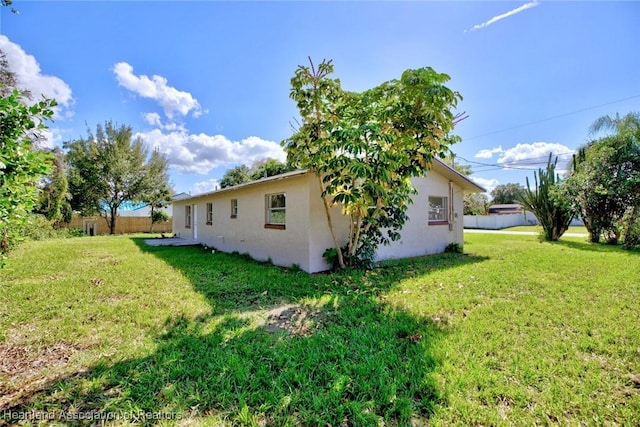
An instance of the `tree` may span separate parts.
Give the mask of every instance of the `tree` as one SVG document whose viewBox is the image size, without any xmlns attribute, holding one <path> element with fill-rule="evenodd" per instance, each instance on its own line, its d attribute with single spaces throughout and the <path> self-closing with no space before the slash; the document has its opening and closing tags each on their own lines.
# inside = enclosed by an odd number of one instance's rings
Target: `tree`
<svg viewBox="0 0 640 427">
<path fill-rule="evenodd" d="M 151 215 L 151 219 L 152 223 L 150 231 L 152 233 L 154 224 L 168 221 L 170 218 L 169 214 L 166 211 L 162 210 L 152 210 Z"/>
<path fill-rule="evenodd" d="M 489 201 L 487 195 L 483 193 L 469 193 L 464 195 L 463 204 L 463 215 L 487 215 Z"/>
<path fill-rule="evenodd" d="M 115 234 L 118 209 L 124 201 L 141 202 L 155 191 L 161 190 L 162 179 L 157 176 L 166 173 L 166 163 L 153 160 L 161 157 L 158 153 L 151 156 L 150 161 L 147 160 L 148 154 L 140 138 L 132 139 L 132 128 L 126 125 L 118 126 L 111 122 L 106 122 L 104 128 L 98 124 L 95 136 L 88 130 L 89 138 L 64 143 L 64 147 L 69 151 L 67 157 L 70 169 L 69 178 L 73 207 L 84 214 L 99 213 L 109 222 L 110 234 Z"/>
<path fill-rule="evenodd" d="M 10 236 L 12 230 L 25 219 L 27 214 L 32 211 L 38 199 L 38 189 L 37 184 L 43 176 L 49 171 L 51 159 L 49 154 L 36 148 L 36 143 L 42 136 L 42 131 L 46 129 L 45 122 L 51 120 L 54 114 L 53 109 L 57 103 L 53 100 L 43 99 L 30 106 L 25 103 L 24 95 L 16 88 L 9 95 L 0 97 L 0 253 L 4 254 L 8 251 L 15 236 Z"/>
<path fill-rule="evenodd" d="M 0 6 L 10 7 L 12 5 L 13 1 L 11 0 L 0 0 Z M 17 9 L 13 8 L 11 8 L 11 12 L 15 14 L 19 13 Z"/>
<path fill-rule="evenodd" d="M 631 112 L 621 118 L 617 112 L 615 116 L 608 115 L 602 116 L 595 120 L 593 124 L 590 126 L 589 130 L 592 135 L 606 130 L 615 132 L 616 134 L 633 133 L 637 133 L 640 129 L 640 113 L 636 112 Z"/>
<path fill-rule="evenodd" d="M 461 96 L 444 85 L 449 79 L 449 75 L 436 73 L 431 67 L 405 71 L 399 80 L 392 80 L 360 93 L 342 91 L 339 79 L 329 78 L 334 69 L 331 61 L 323 61 L 316 68 L 310 59 L 310 66 L 299 66 L 292 79 L 290 96 L 296 103 L 302 119 L 300 126 L 296 133 L 282 143 L 287 153 L 288 163 L 295 167 L 312 170 L 316 174 L 339 266 L 368 264 L 373 258 L 377 246 L 399 238 L 399 231 L 407 220 L 406 211 L 415 191 L 409 178 L 426 175 L 434 157 L 444 158 L 449 152 L 449 146 L 460 139 L 450 134 L 459 117 L 451 113 Z M 342 205 L 342 212 L 350 217 L 351 226 L 347 243 L 339 242 L 333 226 L 331 207 L 336 204 Z"/>
<path fill-rule="evenodd" d="M 640 217 L 640 114 L 631 113 L 621 117 L 603 116 L 595 121 L 590 130 L 594 133 L 604 130 L 612 130 L 613 134 L 592 141 L 579 149 L 573 160 L 573 169 L 569 178 L 569 191 L 576 201 L 575 209 L 582 218 L 590 234 L 590 240 L 595 243 L 600 241 L 602 235 L 609 244 L 616 244 L 622 236 L 624 241 L 632 239 L 631 233 L 638 228 L 634 226 Z"/>
<path fill-rule="evenodd" d="M 172 199 L 172 191 L 169 185 L 168 167 L 168 163 L 166 159 L 158 150 L 154 150 L 149 160 L 148 165 L 149 180 L 148 184 L 149 190 L 143 195 L 142 200 L 150 206 L 151 210 L 150 214 L 151 220 L 150 232 L 152 232 L 155 223 L 168 221 L 169 215 L 162 209 L 167 207 Z"/>
<path fill-rule="evenodd" d="M 451 151 L 443 160 L 446 164 L 450 166 L 458 172 L 466 176 L 468 176 L 473 173 L 471 165 L 467 164 L 461 164 L 460 162 L 456 162 L 455 159 L 456 155 Z"/>
<path fill-rule="evenodd" d="M 237 185 L 248 182 L 252 180 L 250 175 L 251 171 L 246 165 L 241 165 L 226 171 L 221 180 L 220 183 L 221 188 L 225 188 Z"/>
<path fill-rule="evenodd" d="M 555 173 L 555 168 L 557 164 L 557 156 L 553 164 L 551 153 L 545 170 L 541 168 L 534 175 L 535 187 L 531 188 L 528 176 L 526 179 L 526 189 L 521 193 L 519 202 L 528 210 L 534 213 L 543 228 L 543 236 L 546 241 L 557 241 L 568 228 L 574 216 L 570 201 L 564 195 L 560 178 Z"/>
<path fill-rule="evenodd" d="M 463 200 L 463 215 L 483 215 L 487 214 L 488 206 L 488 198 L 486 194 L 470 193 L 465 193 Z M 454 168 L 458 172 L 466 176 L 470 175 L 473 173 L 471 165 L 465 165 L 455 161 L 455 153 L 452 152 L 443 159 L 446 164 Z"/>
<path fill-rule="evenodd" d="M 249 173 L 251 180 L 257 180 L 259 179 L 277 175 L 290 171 L 294 169 L 290 166 L 275 159 L 269 158 L 264 159 L 256 161 L 252 166 Z"/>
<path fill-rule="evenodd" d="M 254 162 L 250 168 L 244 164 L 233 168 L 226 171 L 220 182 L 221 188 L 224 188 L 241 184 L 264 178 L 281 174 L 295 169 L 291 166 L 271 158 L 266 158 Z"/>
<path fill-rule="evenodd" d="M 524 191 L 524 187 L 519 184 L 515 183 L 508 183 L 496 186 L 491 192 L 492 202 L 494 204 L 510 204 L 519 203 L 520 197 Z"/>
<path fill-rule="evenodd" d="M 71 218 L 72 210 L 69 202 L 70 198 L 70 194 L 68 190 L 68 180 L 65 165 L 64 154 L 60 148 L 51 149 L 53 164 L 51 173 L 45 178 L 40 195 L 40 198 L 36 212 L 42 214 L 49 220 L 55 222 L 70 222 Z"/>
</svg>

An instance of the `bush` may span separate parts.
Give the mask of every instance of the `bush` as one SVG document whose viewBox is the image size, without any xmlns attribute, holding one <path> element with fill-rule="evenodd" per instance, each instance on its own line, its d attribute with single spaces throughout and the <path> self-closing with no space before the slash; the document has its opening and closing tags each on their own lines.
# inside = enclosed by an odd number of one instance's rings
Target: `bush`
<svg viewBox="0 0 640 427">
<path fill-rule="evenodd" d="M 8 251 L 12 250 L 20 243 L 26 240 L 33 240 L 37 241 L 55 238 L 61 238 L 80 237 L 85 235 L 82 229 L 78 229 L 54 228 L 55 221 L 49 220 L 43 215 L 31 213 L 27 215 L 23 221 L 17 224 L 7 235 Z"/>
<path fill-rule="evenodd" d="M 448 244 L 445 248 L 444 252 L 447 253 L 453 253 L 462 254 L 463 252 L 463 246 L 457 242 L 453 242 Z"/>
<path fill-rule="evenodd" d="M 634 217 L 632 212 L 628 212 L 626 216 L 625 221 L 623 227 L 622 234 L 624 237 L 622 244 L 623 248 L 628 249 L 636 249 L 640 248 L 640 218 Z"/>
<path fill-rule="evenodd" d="M 375 259 L 375 251 L 376 247 L 375 244 L 367 244 L 370 240 L 363 239 L 363 243 L 358 248 L 355 255 L 351 256 L 348 255 L 348 247 L 346 246 L 342 248 L 344 262 L 346 267 L 363 270 L 369 270 L 374 268 L 375 264 L 374 257 Z M 338 253 L 336 248 L 327 248 L 323 254 L 323 257 L 329 265 L 331 265 L 332 270 L 336 270 L 339 268 Z"/>
</svg>

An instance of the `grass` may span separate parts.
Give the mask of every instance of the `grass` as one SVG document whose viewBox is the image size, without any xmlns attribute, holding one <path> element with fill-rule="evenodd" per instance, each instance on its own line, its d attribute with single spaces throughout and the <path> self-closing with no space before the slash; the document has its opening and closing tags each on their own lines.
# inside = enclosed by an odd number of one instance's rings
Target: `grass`
<svg viewBox="0 0 640 427">
<path fill-rule="evenodd" d="M 0 411 L 7 422 L 25 412 L 71 416 L 91 413 L 117 417 L 116 423 L 175 424 L 178 418 L 201 425 L 581 425 L 637 425 L 640 421 L 640 254 L 568 238 L 553 244 L 538 242 L 535 236 L 487 235 L 466 235 L 465 255 L 449 254 L 386 263 L 374 271 L 313 275 L 254 262 L 241 256 L 214 253 L 195 247 L 149 247 L 138 237 L 101 237 L 33 242 L 22 245 L 9 259 L 0 279 Z"/>
<path fill-rule="evenodd" d="M 531 226 L 519 226 L 509 227 L 502 230 L 506 231 L 520 231 L 537 232 L 539 233 L 543 231 L 541 226 L 529 225 Z M 588 232 L 585 226 L 570 226 L 566 233 L 574 233 L 588 235 Z"/>
</svg>

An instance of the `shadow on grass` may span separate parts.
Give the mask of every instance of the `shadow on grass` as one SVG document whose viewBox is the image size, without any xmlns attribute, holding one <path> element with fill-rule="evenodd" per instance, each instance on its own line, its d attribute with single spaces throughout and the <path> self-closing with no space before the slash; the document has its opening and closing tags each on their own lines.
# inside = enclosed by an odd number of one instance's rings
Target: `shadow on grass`
<svg viewBox="0 0 640 427">
<path fill-rule="evenodd" d="M 212 308 L 211 314 L 194 320 L 178 316 L 168 320 L 163 335 L 156 338 L 157 350 L 148 357 L 126 360 L 110 365 L 97 365 L 87 371 L 51 382 L 21 402 L 15 402 L 4 414 L 38 411 L 84 414 L 88 424 L 95 424 L 96 419 L 123 416 L 143 424 L 156 424 L 163 418 L 173 422 L 178 418 L 212 416 L 226 425 L 379 425 L 381 420 L 390 425 L 426 424 L 436 406 L 446 404 L 446 398 L 438 392 L 431 375 L 438 363 L 431 351 L 447 330 L 433 322 L 386 306 L 377 296 L 390 291 L 400 280 L 439 270 L 482 261 L 481 257 L 451 254 L 389 263 L 371 272 L 346 272 L 322 275 L 312 275 L 254 262 L 239 256 L 218 253 L 214 255 L 197 247 L 149 247 L 139 238 L 136 242 L 142 250 L 152 253 L 186 276 L 197 291 L 206 297 Z M 293 306 L 306 308 L 295 315 L 278 315 L 274 309 Z"/>
<path fill-rule="evenodd" d="M 574 249 L 596 252 L 609 253 L 617 252 L 616 253 L 622 252 L 627 253 L 633 255 L 640 255 L 640 250 L 627 250 L 623 249 L 620 245 L 609 245 L 605 243 L 592 243 L 585 240 L 581 241 L 577 240 L 568 240 L 562 239 L 552 243 Z"/>
</svg>

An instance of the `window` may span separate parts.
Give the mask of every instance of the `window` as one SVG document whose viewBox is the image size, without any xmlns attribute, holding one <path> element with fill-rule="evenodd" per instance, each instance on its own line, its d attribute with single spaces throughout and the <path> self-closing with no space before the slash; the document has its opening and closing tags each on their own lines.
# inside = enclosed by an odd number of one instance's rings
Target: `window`
<svg viewBox="0 0 640 427">
<path fill-rule="evenodd" d="M 212 225 L 213 223 L 213 204 L 211 203 L 207 203 L 206 206 L 206 224 L 208 225 Z"/>
<path fill-rule="evenodd" d="M 286 222 L 286 193 L 270 194 L 266 196 L 266 222 L 265 227 L 268 228 L 284 229 Z"/>
<path fill-rule="evenodd" d="M 428 200 L 429 206 L 429 210 L 428 217 L 429 223 L 442 224 L 448 224 L 448 201 L 446 197 L 431 196 Z"/>
<path fill-rule="evenodd" d="M 231 199 L 231 218 L 237 218 L 238 210 L 238 208 L 237 199 Z"/>
<path fill-rule="evenodd" d="M 191 228 L 191 206 L 189 205 L 187 206 L 185 206 L 185 228 Z"/>
</svg>

